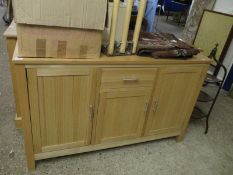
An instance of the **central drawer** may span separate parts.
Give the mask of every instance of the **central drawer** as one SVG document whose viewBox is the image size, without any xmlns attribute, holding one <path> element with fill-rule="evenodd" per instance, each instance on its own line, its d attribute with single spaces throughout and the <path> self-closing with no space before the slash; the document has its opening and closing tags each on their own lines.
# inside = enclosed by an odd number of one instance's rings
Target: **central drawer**
<svg viewBox="0 0 233 175">
<path fill-rule="evenodd" d="M 134 87 L 152 87 L 154 83 L 155 77 L 157 73 L 157 68 L 103 68 L 102 71 L 101 85 L 101 89 L 115 88 Z"/>
</svg>

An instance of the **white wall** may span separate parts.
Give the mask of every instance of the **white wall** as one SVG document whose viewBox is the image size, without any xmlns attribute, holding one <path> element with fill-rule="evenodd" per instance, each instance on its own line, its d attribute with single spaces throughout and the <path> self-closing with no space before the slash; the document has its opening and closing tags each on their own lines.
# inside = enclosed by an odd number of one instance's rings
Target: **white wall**
<svg viewBox="0 0 233 175">
<path fill-rule="evenodd" d="M 216 2 L 213 9 L 215 11 L 217 11 L 229 14 L 233 14 L 233 0 L 216 0 Z M 224 60 L 223 64 L 227 67 L 228 71 L 229 72 L 231 68 L 231 67 L 233 64 L 233 41 L 232 41 L 227 53 Z M 222 72 L 220 72 L 219 76 L 222 77 Z"/>
<path fill-rule="evenodd" d="M 233 0 L 216 0 L 214 7 L 214 10 L 217 11 L 230 14 L 233 14 Z"/>
</svg>

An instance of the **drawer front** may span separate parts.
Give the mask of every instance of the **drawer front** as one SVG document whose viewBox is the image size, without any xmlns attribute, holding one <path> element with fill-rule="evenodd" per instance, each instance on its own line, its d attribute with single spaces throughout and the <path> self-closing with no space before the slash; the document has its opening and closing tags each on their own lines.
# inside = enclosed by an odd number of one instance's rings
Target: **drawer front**
<svg viewBox="0 0 233 175">
<path fill-rule="evenodd" d="M 157 68 L 103 68 L 102 70 L 101 87 L 102 89 L 115 88 L 134 87 L 152 87 L 154 83 L 155 77 L 157 73 Z"/>
</svg>

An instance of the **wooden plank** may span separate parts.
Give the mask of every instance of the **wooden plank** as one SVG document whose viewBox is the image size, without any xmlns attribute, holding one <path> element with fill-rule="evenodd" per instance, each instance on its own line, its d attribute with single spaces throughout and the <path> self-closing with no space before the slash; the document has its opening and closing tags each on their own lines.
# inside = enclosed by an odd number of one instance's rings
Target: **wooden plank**
<svg viewBox="0 0 233 175">
<path fill-rule="evenodd" d="M 94 103 L 94 115 L 92 121 L 92 129 L 91 144 L 94 145 L 95 143 L 96 131 L 97 117 L 96 117 L 98 113 L 99 104 L 100 96 L 100 88 L 101 84 L 102 70 L 100 68 L 96 68 L 95 71 L 95 75 L 96 75 L 95 79 L 95 83 L 92 84 L 95 85 Z"/>
<path fill-rule="evenodd" d="M 90 73 L 90 69 L 86 68 L 80 68 L 78 69 L 74 67 L 64 67 L 57 69 L 59 68 L 46 67 L 48 68 L 38 68 L 37 71 L 37 76 L 66 76 L 70 75 L 71 76 L 78 75 L 82 76 L 83 75 L 89 75 Z"/>
<path fill-rule="evenodd" d="M 135 55 L 137 47 L 140 33 L 141 31 L 141 27 L 145 11 L 147 3 L 147 0 L 142 0 L 144 1 L 140 1 L 140 4 L 137 17 L 135 28 L 133 38 L 133 49 L 132 53 L 134 53 Z"/>
<path fill-rule="evenodd" d="M 39 110 L 38 91 L 37 76 L 37 72 L 36 69 L 28 69 L 27 72 L 28 83 L 28 87 L 29 97 L 30 107 L 31 123 L 33 127 L 32 128 L 33 142 L 34 148 L 33 146 L 34 152 L 34 153 L 38 153 L 41 152 L 41 144 L 40 137 L 41 139 L 40 124 L 40 114 Z"/>
<path fill-rule="evenodd" d="M 108 57 L 102 56 L 101 58 L 97 59 L 59 59 L 53 58 L 55 59 L 47 58 L 22 58 L 14 57 L 12 61 L 16 64 L 27 64 L 31 65 L 35 64 L 36 65 L 65 65 L 103 65 L 101 66 L 110 65 L 112 66 L 117 65 L 123 66 L 126 65 L 138 65 L 142 66 L 153 65 L 158 65 L 187 64 L 207 64 L 211 63 L 211 60 L 202 55 L 198 55 L 188 60 L 165 59 L 155 59 L 147 57 L 132 56 L 112 57 Z"/>
<path fill-rule="evenodd" d="M 104 66 L 108 65 L 113 66 L 118 65 L 122 66 L 127 65 L 132 65 L 130 66 L 137 65 L 143 66 L 150 65 L 166 65 L 173 64 L 171 65 L 178 64 L 210 64 L 212 61 L 207 57 L 201 54 L 196 55 L 191 58 L 186 60 L 168 59 L 157 59 L 149 57 L 142 57 L 134 55 L 128 56 L 119 56 L 109 57 L 105 55 L 101 55 L 101 57 L 96 59 L 71 59 L 41 58 L 20 58 L 16 55 L 18 55 L 17 43 L 16 48 L 14 52 L 13 61 L 13 63 L 17 64 L 42 65 L 89 65 L 98 66 L 96 65 Z"/>
<path fill-rule="evenodd" d="M 62 144 L 57 145 L 45 146 L 42 148 L 42 152 L 47 152 L 54 151 L 59 150 L 57 151 L 69 148 L 81 147 L 81 146 L 85 145 L 85 142 L 83 141 L 76 141 L 78 142 L 74 142 Z"/>
<path fill-rule="evenodd" d="M 13 55 L 15 49 L 16 41 L 17 43 L 17 38 L 15 38 L 7 37 L 7 43 L 8 61 L 11 73 L 12 79 L 13 90 L 15 103 L 16 111 L 15 124 L 16 128 L 21 129 L 22 125 L 22 115 L 21 113 L 19 100 L 18 93 L 19 93 L 17 88 L 20 83 L 18 80 L 18 75 L 16 70 L 15 72 L 15 65 L 12 61 Z"/>
<path fill-rule="evenodd" d="M 83 147 L 70 149 L 66 149 L 62 150 L 49 152 L 45 153 L 35 154 L 35 159 L 38 160 L 46 159 L 51 158 L 74 154 L 88 152 L 93 151 L 100 150 L 117 147 L 133 144 L 144 142 L 151 141 L 158 139 L 171 137 L 176 136 L 180 134 L 180 131 L 175 131 L 177 132 L 159 134 L 157 135 L 145 137 L 142 137 L 134 139 L 127 140 L 125 141 L 121 141 L 113 143 L 107 143 L 95 145 L 91 145 Z"/>
<path fill-rule="evenodd" d="M 25 151 L 27 160 L 27 165 L 29 170 L 34 170 L 35 168 L 35 163 L 33 147 L 31 122 L 30 116 L 29 101 L 27 85 L 27 79 L 25 67 L 24 65 L 18 65 L 14 68 L 17 73 L 17 78 L 20 83 L 20 84 L 17 85 L 17 89 L 18 89 L 20 93 L 18 93 L 19 101 L 23 118 L 22 122 L 23 126 L 24 142 Z"/>
<path fill-rule="evenodd" d="M 17 39 L 16 24 L 14 21 L 15 20 L 13 20 L 10 25 L 6 30 L 3 35 L 4 36 L 8 38 L 12 38 Z"/>
<path fill-rule="evenodd" d="M 209 65 L 203 65 L 203 67 L 202 72 L 200 77 L 199 82 L 195 91 L 189 106 L 186 107 L 188 108 L 187 111 L 188 111 L 186 115 L 185 121 L 183 122 L 182 131 L 180 135 L 176 137 L 176 141 L 179 142 L 183 140 L 186 128 L 187 128 L 189 121 L 191 117 L 191 115 L 199 94 L 205 78 L 206 76 L 206 74 L 209 68 Z"/>
<path fill-rule="evenodd" d="M 121 45 L 120 50 L 121 53 L 125 53 L 126 48 L 127 44 L 127 41 L 129 29 L 131 17 L 132 9 L 133 4 L 134 0 L 128 0 L 127 2 L 126 13 L 125 18 L 123 31 L 122 36 L 122 41 Z"/>
<path fill-rule="evenodd" d="M 108 54 L 111 55 L 113 54 L 114 50 L 115 41 L 116 29 L 118 15 L 120 0 L 114 0 L 113 3 L 113 11 L 110 31 L 110 39 L 108 49 Z"/>
</svg>

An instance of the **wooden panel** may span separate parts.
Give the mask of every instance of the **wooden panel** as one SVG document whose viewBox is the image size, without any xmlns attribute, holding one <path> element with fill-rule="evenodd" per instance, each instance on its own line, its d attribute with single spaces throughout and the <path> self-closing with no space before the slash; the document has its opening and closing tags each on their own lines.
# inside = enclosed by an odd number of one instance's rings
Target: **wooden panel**
<svg viewBox="0 0 233 175">
<path fill-rule="evenodd" d="M 100 58 L 92 59 L 67 59 L 53 58 L 55 59 L 47 58 L 19 58 L 18 55 L 18 44 L 16 44 L 16 48 L 14 53 L 13 62 L 17 64 L 44 65 L 42 64 L 53 65 L 105 65 L 113 67 L 115 65 L 120 66 L 118 67 L 123 67 L 127 65 L 130 66 L 138 66 L 142 67 L 152 65 L 164 65 L 162 66 L 167 65 L 174 64 L 172 65 L 193 64 L 207 64 L 211 63 L 211 60 L 205 56 L 201 54 L 196 55 L 191 58 L 186 60 L 168 59 L 156 59 L 148 57 L 143 57 L 134 55 L 128 56 L 115 56 L 111 57 L 111 58 L 105 55 L 101 55 L 101 57 Z"/>
<path fill-rule="evenodd" d="M 38 76 L 37 69 L 28 69 L 29 87 L 30 101 L 32 124 L 33 139 L 34 143 L 34 148 L 37 153 L 68 148 L 86 145 L 90 143 L 91 133 L 91 121 L 89 107 L 93 100 L 91 100 L 92 82 L 92 70 L 89 68 L 89 72 L 86 76 L 82 72 L 79 76 L 76 71 L 75 75 L 67 75 L 62 68 L 53 68 L 54 71 L 59 73 L 64 72 L 64 75 L 56 76 L 51 75 L 49 71 L 48 76 L 46 76 L 43 71 L 43 76 Z"/>
<path fill-rule="evenodd" d="M 200 83 L 199 82 L 201 75 L 202 67 L 183 67 L 181 66 L 177 67 L 169 67 L 161 69 L 158 81 L 157 81 L 152 103 L 147 123 L 145 135 L 151 135 L 160 133 L 167 132 L 174 130 L 182 130 L 183 123 L 188 116 L 187 113 L 189 109 L 189 106 L 193 106 L 195 102 L 194 103 L 192 99 L 195 94 L 196 90 Z"/>
<path fill-rule="evenodd" d="M 38 68 L 37 71 L 37 76 L 60 76 L 77 75 L 89 75 L 90 73 L 90 72 L 89 68 L 76 69 L 78 68 L 76 67 L 68 67 L 56 68 L 48 67 L 46 68 Z"/>
<path fill-rule="evenodd" d="M 16 70 L 18 69 L 15 69 L 16 65 L 12 63 L 13 54 L 15 49 L 16 41 L 17 43 L 17 39 L 16 37 L 14 38 L 7 38 L 7 45 L 8 59 L 11 73 L 14 96 L 16 111 L 15 124 L 18 129 L 22 128 L 22 118 L 20 102 L 19 96 L 18 94 L 20 93 L 18 88 L 20 85 L 18 84 L 22 83 L 19 81 L 19 75 L 17 71 Z"/>
<path fill-rule="evenodd" d="M 190 104 L 186 110 L 187 110 L 187 112 L 185 120 L 182 125 L 182 127 L 180 135 L 176 137 L 176 141 L 178 142 L 182 141 L 183 137 L 184 137 L 185 131 L 188 125 L 189 121 L 191 117 L 192 112 L 198 97 L 201 89 L 203 85 L 204 80 L 206 76 L 207 72 L 209 68 L 209 65 L 208 64 L 204 65 L 200 66 L 200 67 L 202 70 L 201 75 L 199 81 L 196 85 L 196 89 L 194 90 L 192 99 L 190 100 Z"/>
<path fill-rule="evenodd" d="M 93 151 L 107 149 L 115 147 L 118 147 L 126 145 L 139 143 L 144 142 L 152 141 L 158 139 L 171 137 L 176 136 L 177 136 L 181 133 L 178 131 L 175 131 L 171 132 L 160 134 L 150 136 L 135 138 L 121 141 L 115 142 L 106 143 L 94 145 L 90 145 L 83 147 L 73 148 L 69 149 L 65 149 L 57 151 L 53 151 L 49 152 L 35 154 L 35 158 L 36 160 L 40 160 L 44 159 L 51 158 L 68 155 Z"/>
<path fill-rule="evenodd" d="M 102 143 L 119 141 L 134 138 L 140 137 L 142 133 L 142 130 L 146 114 L 150 96 L 151 91 L 150 87 L 149 89 L 144 88 L 138 89 L 134 89 L 124 89 L 123 90 L 119 89 L 106 92 L 101 92 L 100 97 L 100 102 L 96 119 L 96 128 L 95 143 Z"/>
<path fill-rule="evenodd" d="M 41 152 L 41 134 L 40 121 L 39 104 L 38 87 L 37 82 L 37 78 L 36 73 L 37 75 L 37 70 L 35 69 L 29 69 L 27 70 L 28 86 L 29 95 L 30 107 L 31 120 L 33 137 L 34 152 L 37 153 Z"/>
<path fill-rule="evenodd" d="M 101 84 L 101 88 L 114 88 L 129 87 L 133 87 L 148 86 L 152 88 L 155 77 L 157 70 L 156 68 L 103 68 L 102 71 L 102 77 Z"/>
<path fill-rule="evenodd" d="M 16 24 L 14 21 L 15 20 L 13 20 L 10 25 L 3 34 L 3 37 L 4 35 L 7 39 L 10 38 L 14 38 L 16 41 L 17 39 Z"/>
<path fill-rule="evenodd" d="M 29 170 L 34 170 L 35 168 L 35 163 L 33 146 L 32 130 L 30 115 L 29 100 L 28 102 L 29 97 L 28 96 L 27 81 L 26 70 L 24 66 L 22 65 L 17 65 L 14 67 L 14 71 L 17 72 L 17 81 L 21 83 L 17 84 L 17 88 L 19 93 L 17 94 L 18 96 L 19 101 L 20 105 L 20 110 L 21 108 L 23 118 L 22 122 L 24 138 L 24 144 L 27 161 L 27 165 Z"/>
</svg>

